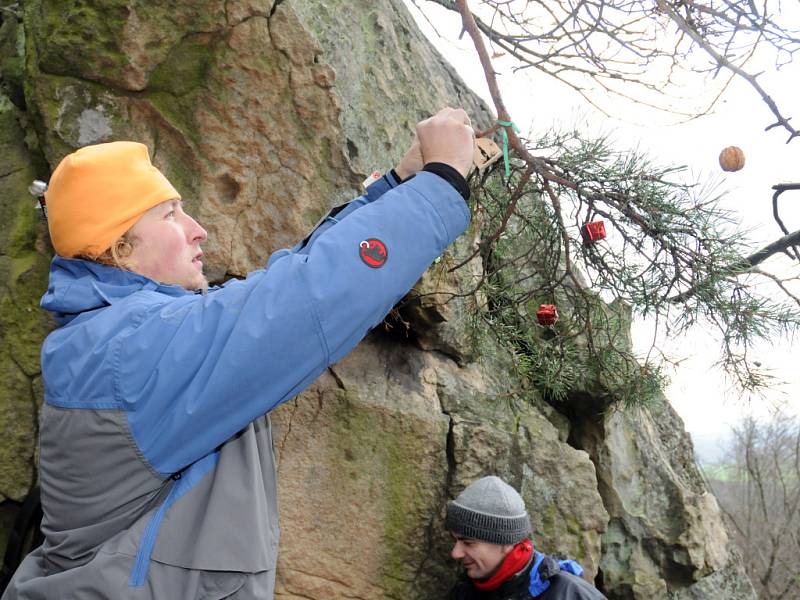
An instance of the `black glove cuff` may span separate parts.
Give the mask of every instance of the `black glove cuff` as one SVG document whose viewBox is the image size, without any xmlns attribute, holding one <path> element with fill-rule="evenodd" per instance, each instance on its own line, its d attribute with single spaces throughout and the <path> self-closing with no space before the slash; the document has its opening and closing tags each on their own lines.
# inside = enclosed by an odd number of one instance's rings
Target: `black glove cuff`
<svg viewBox="0 0 800 600">
<path fill-rule="evenodd" d="M 469 199 L 470 195 L 470 190 L 466 180 L 463 175 L 450 165 L 444 163 L 432 162 L 424 165 L 422 170 L 428 172 L 432 173 L 442 178 L 455 188 L 458 193 L 463 197 L 465 201 Z"/>
</svg>

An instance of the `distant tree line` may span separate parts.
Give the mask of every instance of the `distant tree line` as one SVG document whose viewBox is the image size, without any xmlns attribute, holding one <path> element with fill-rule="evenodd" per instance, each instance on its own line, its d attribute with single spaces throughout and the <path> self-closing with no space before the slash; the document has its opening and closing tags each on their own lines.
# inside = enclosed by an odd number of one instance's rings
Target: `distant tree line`
<svg viewBox="0 0 800 600">
<path fill-rule="evenodd" d="M 705 469 L 709 483 L 720 503 L 735 541 L 741 550 L 752 581 L 762 600 L 787 600 L 800 598 L 800 419 L 777 413 L 770 419 L 762 422 L 750 416 L 735 428 L 722 465 Z"/>
</svg>

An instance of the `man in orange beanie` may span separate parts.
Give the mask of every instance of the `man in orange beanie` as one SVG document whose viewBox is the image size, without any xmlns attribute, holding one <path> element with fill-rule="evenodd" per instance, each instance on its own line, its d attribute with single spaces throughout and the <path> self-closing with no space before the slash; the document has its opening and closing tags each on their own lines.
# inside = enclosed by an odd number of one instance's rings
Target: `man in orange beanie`
<svg viewBox="0 0 800 600">
<path fill-rule="evenodd" d="M 264 268 L 203 294 L 202 251 L 207 232 L 182 210 L 179 193 L 153 165 L 143 145 L 120 141 L 83 148 L 64 158 L 53 174 L 45 196 L 52 239 L 56 252 L 42 306 L 53 313 L 61 326 L 47 337 L 41 355 L 46 400 L 41 412 L 40 459 L 44 543 L 22 562 L 3 596 L 4 600 L 52 598 L 130 598 L 169 600 L 207 598 L 272 599 L 279 532 L 269 411 L 298 394 L 331 364 L 341 359 L 374 327 L 468 224 L 466 175 L 473 159 L 473 134 L 464 110 L 446 109 L 417 125 L 418 139 L 397 167 L 370 185 L 365 195 L 334 211 L 304 242 L 273 254 Z"/>
<path fill-rule="evenodd" d="M 79 256 L 94 257 L 101 254 L 134 225 L 141 215 L 151 208 L 167 200 L 181 199 L 180 195 L 161 172 L 151 164 L 146 146 L 132 142 L 111 142 L 82 148 L 64 158 L 52 174 L 47 195 L 48 221 L 51 237 L 56 253 L 65 258 Z"/>
</svg>

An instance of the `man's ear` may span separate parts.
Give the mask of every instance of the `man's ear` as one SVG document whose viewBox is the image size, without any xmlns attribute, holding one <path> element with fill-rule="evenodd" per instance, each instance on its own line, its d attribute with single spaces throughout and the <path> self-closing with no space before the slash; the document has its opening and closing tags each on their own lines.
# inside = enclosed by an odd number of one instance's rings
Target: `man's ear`
<svg viewBox="0 0 800 600">
<path fill-rule="evenodd" d="M 503 545 L 501 546 L 502 550 L 502 554 L 504 557 L 506 556 L 514 549 L 515 545 L 511 544 L 513 545 Z"/>
</svg>

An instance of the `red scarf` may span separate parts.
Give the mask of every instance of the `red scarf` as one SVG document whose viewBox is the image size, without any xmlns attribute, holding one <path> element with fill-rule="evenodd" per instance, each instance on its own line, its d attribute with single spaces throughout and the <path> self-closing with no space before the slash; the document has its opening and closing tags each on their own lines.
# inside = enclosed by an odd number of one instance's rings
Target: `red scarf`
<svg viewBox="0 0 800 600">
<path fill-rule="evenodd" d="M 478 589 L 482 591 L 488 591 L 495 590 L 525 567 L 530 559 L 533 551 L 532 543 L 528 538 L 515 545 L 515 546 L 506 556 L 499 567 L 492 576 L 484 580 L 471 579 L 472 584 Z"/>
</svg>

